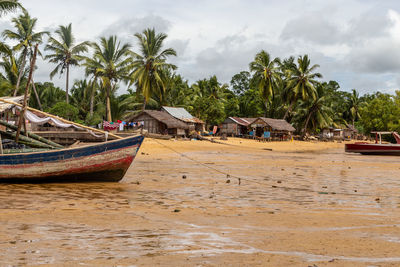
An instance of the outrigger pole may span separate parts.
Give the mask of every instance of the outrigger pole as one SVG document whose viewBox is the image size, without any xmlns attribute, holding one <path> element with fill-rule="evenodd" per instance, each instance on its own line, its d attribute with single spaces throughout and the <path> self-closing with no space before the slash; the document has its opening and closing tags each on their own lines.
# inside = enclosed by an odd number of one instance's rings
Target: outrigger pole
<svg viewBox="0 0 400 267">
<path fill-rule="evenodd" d="M 79 124 L 53 115 L 36 109 L 26 106 L 26 109 L 43 115 L 49 117 L 56 119 L 62 122 L 74 125 L 90 131 L 97 132 L 103 134 L 108 134 L 108 135 L 118 139 L 122 139 L 124 138 L 117 135 L 98 129 Z M 24 106 L 20 104 L 13 101 L 8 100 L 0 98 L 0 102 L 2 102 L 10 104 L 21 107 L 23 107 Z"/>
</svg>

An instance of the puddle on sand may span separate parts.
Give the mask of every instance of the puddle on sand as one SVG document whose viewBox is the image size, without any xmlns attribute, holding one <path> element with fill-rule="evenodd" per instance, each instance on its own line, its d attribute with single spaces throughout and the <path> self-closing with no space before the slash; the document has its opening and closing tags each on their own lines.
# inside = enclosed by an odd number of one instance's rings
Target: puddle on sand
<svg viewBox="0 0 400 267">
<path fill-rule="evenodd" d="M 299 251 L 277 251 L 251 246 L 246 243 L 262 239 L 259 231 L 285 232 L 296 231 L 311 234 L 315 232 L 342 232 L 399 226 L 397 221 L 390 225 L 391 212 L 398 208 L 400 201 L 398 194 L 400 170 L 391 167 L 381 168 L 379 164 L 390 164 L 393 158 L 362 157 L 355 155 L 350 157 L 342 153 L 268 153 L 260 152 L 243 155 L 243 150 L 224 157 L 215 152 L 190 152 L 190 156 L 216 168 L 244 178 L 239 186 L 237 180 L 233 178 L 226 184 L 227 177 L 183 159 L 169 158 L 142 161 L 138 158 L 122 183 L 70 184 L 0 185 L 0 209 L 4 215 L 0 215 L 0 249 L 3 253 L 3 259 L 15 265 L 23 265 L 27 259 L 38 264 L 50 264 L 68 261 L 83 261 L 134 258 L 173 254 L 216 255 L 227 253 L 266 254 L 296 256 L 306 261 L 337 260 L 374 263 L 385 262 L 400 262 L 400 257 L 357 257 L 315 254 Z M 268 221 L 269 211 L 276 209 L 286 212 L 310 212 L 320 213 L 322 218 L 330 212 L 345 212 L 353 218 L 366 218 L 379 221 L 369 226 L 353 226 L 359 223 L 350 222 L 348 227 L 334 221 L 326 226 L 320 227 L 300 222 L 298 227 L 250 227 L 261 218 Z M 177 217 L 184 221 L 208 220 L 212 222 L 221 222 L 221 216 L 225 216 L 228 227 L 219 228 L 214 226 L 182 225 L 177 222 Z M 236 227 L 237 214 L 243 214 L 241 218 L 250 218 L 244 228 Z M 237 242 L 233 236 L 240 230 L 249 241 Z M 398 244 L 396 234 L 388 233 L 383 240 Z M 107 220 L 115 219 L 113 224 L 107 225 Z M 172 213 L 178 207 L 182 212 Z M 181 179 L 183 172 L 188 179 Z M 31 217 L 35 217 L 36 221 L 31 223 Z"/>
<path fill-rule="evenodd" d="M 384 257 L 380 258 L 370 257 L 358 257 L 331 255 L 321 255 L 297 251 L 276 251 L 259 249 L 233 240 L 227 237 L 222 236 L 212 232 L 193 232 L 177 233 L 171 233 L 171 235 L 163 241 L 169 243 L 165 248 L 179 254 L 197 254 L 211 256 L 226 253 L 237 253 L 245 254 L 262 253 L 276 255 L 281 255 L 299 257 L 309 262 L 326 261 L 333 260 L 331 259 L 355 262 L 366 263 L 400 262 L 400 257 Z"/>
</svg>

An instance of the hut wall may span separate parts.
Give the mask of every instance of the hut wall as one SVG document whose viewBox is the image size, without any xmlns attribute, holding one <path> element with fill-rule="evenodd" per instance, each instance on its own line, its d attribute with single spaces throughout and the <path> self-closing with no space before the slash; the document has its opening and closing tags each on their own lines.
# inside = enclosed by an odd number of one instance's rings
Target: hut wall
<svg viewBox="0 0 400 267">
<path fill-rule="evenodd" d="M 184 130 L 186 129 L 174 128 L 171 128 L 167 129 L 168 134 L 174 136 L 183 136 L 187 135 L 187 131 Z"/>
<path fill-rule="evenodd" d="M 291 137 L 291 132 L 284 130 L 277 130 L 273 128 L 269 125 L 263 120 L 261 119 L 256 119 L 250 126 L 251 129 L 255 131 L 255 136 L 259 137 L 263 137 L 265 131 L 266 132 L 270 132 L 270 140 L 287 140 Z"/>
<path fill-rule="evenodd" d="M 248 134 L 248 128 L 246 126 L 238 125 L 238 135 L 244 135 Z"/>
<path fill-rule="evenodd" d="M 204 124 L 198 123 L 196 123 L 195 126 L 195 131 L 198 132 L 203 132 L 204 130 L 204 126 L 203 128 Z"/>
<path fill-rule="evenodd" d="M 164 134 L 163 129 L 165 132 L 165 127 L 161 127 L 160 123 L 157 120 L 146 114 L 143 114 L 134 119 L 136 122 L 140 122 L 143 121 L 144 123 L 144 124 L 143 128 L 149 132 L 149 133 Z"/>
<path fill-rule="evenodd" d="M 354 131 L 350 129 L 345 129 L 344 128 L 343 133 L 344 138 L 349 139 L 354 138 L 355 134 L 356 135 Z"/>
<path fill-rule="evenodd" d="M 240 126 L 235 122 L 228 118 L 221 124 L 221 134 L 226 134 L 231 136 L 235 136 L 239 134 L 238 132 L 238 128 Z"/>
</svg>

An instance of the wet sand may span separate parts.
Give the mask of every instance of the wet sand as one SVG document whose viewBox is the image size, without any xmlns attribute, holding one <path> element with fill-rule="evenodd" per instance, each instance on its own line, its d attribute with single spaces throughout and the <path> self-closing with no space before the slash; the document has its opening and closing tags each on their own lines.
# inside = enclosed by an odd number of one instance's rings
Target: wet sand
<svg viewBox="0 0 400 267">
<path fill-rule="evenodd" d="M 172 141 L 147 139 L 126 176 L 120 183 L 53 184 L 20 185 L 0 184 L 0 266 L 244 266 L 400 266 L 400 157 L 386 156 L 366 156 L 344 153 L 343 144 L 302 142 L 260 143 L 253 140 L 229 139 L 229 145 L 215 144 L 203 141 Z M 170 148 L 184 155 L 175 154 Z"/>
</svg>

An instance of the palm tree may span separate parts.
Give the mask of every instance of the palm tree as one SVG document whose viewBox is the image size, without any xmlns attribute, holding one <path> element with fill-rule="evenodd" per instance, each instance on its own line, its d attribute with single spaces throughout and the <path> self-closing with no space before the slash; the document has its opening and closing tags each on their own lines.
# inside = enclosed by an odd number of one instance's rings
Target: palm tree
<svg viewBox="0 0 400 267">
<path fill-rule="evenodd" d="M 90 94 L 90 108 L 89 115 L 93 117 L 94 105 L 94 100 L 96 93 L 100 86 L 98 80 L 99 76 L 98 69 L 101 68 L 101 62 L 93 58 L 86 57 L 83 66 L 85 66 L 85 76 L 88 77 L 92 76 L 91 77 L 89 81 L 89 85 L 87 88 L 87 94 Z"/>
<path fill-rule="evenodd" d="M 138 39 L 140 48 L 140 54 L 135 54 L 136 59 L 134 61 L 132 66 L 134 69 L 130 75 L 133 83 L 136 83 L 139 91 L 144 96 L 143 107 L 144 111 L 146 104 L 152 96 L 153 94 L 157 94 L 161 100 L 165 92 L 167 76 L 168 70 L 175 70 L 176 66 L 166 62 L 168 57 L 177 55 L 175 49 L 169 48 L 162 50 L 164 40 L 168 37 L 163 33 L 156 34 L 154 29 L 145 29 L 142 34 L 136 32 L 135 37 Z"/>
<path fill-rule="evenodd" d="M 325 88 L 322 84 L 316 85 L 315 98 L 311 98 L 307 101 L 302 102 L 301 107 L 305 115 L 306 113 L 306 118 L 302 132 L 302 134 L 304 137 L 309 127 L 309 123 L 311 122 L 313 126 L 313 129 L 326 127 L 330 126 L 333 122 L 333 112 L 329 104 L 329 100 Z"/>
<path fill-rule="evenodd" d="M 76 106 L 79 112 L 79 117 L 83 120 L 85 119 L 87 115 L 90 108 L 90 102 L 88 98 L 91 97 L 86 93 L 88 92 L 89 84 L 87 80 L 83 80 L 75 80 L 73 85 L 71 89 L 71 105 Z"/>
<path fill-rule="evenodd" d="M 33 52 L 32 48 L 33 48 L 35 44 L 40 44 L 44 35 L 49 34 L 46 31 L 35 33 L 34 30 L 37 20 L 36 18 L 31 18 L 28 12 L 24 10 L 22 15 L 16 18 L 13 18 L 12 21 L 17 31 L 6 30 L 2 33 L 4 37 L 18 42 L 19 43 L 12 48 L 16 51 L 22 51 L 22 64 L 19 69 L 19 73 L 17 83 L 13 94 L 15 97 L 19 89 L 20 84 L 24 71 L 26 63 L 26 59 L 29 53 L 32 57 Z"/>
<path fill-rule="evenodd" d="M 349 101 L 349 109 L 352 120 L 352 125 L 354 129 L 355 125 L 355 120 L 359 119 L 361 118 L 360 111 L 361 100 L 360 100 L 358 92 L 354 89 L 353 89 L 348 101 Z"/>
<path fill-rule="evenodd" d="M 288 58 L 283 60 L 280 66 L 282 77 L 282 92 L 281 96 L 283 104 L 288 105 L 288 106 L 284 115 L 283 119 L 286 120 L 290 113 L 291 113 L 293 106 L 296 101 L 297 100 L 293 99 L 293 94 L 290 93 L 290 90 L 287 90 L 287 85 L 288 81 L 291 76 L 292 70 L 296 68 L 295 59 L 292 55 Z"/>
<path fill-rule="evenodd" d="M 45 110 L 52 107 L 55 103 L 62 102 L 65 96 L 65 95 L 64 91 L 57 87 L 55 87 L 53 83 L 47 82 L 42 83 L 38 83 L 36 84 L 38 93 L 42 103 L 44 110 Z"/>
<path fill-rule="evenodd" d="M 45 48 L 45 50 L 51 51 L 53 54 L 46 55 L 45 59 L 49 59 L 50 62 L 57 64 L 55 68 L 50 74 L 51 79 L 58 73 L 63 74 L 64 71 L 66 71 L 66 99 L 67 105 L 69 102 L 69 76 L 70 66 L 78 66 L 80 61 L 83 59 L 80 55 L 81 54 L 88 51 L 89 42 L 84 42 L 75 45 L 75 40 L 74 36 L 72 32 L 72 25 L 70 24 L 65 26 L 60 25 L 56 32 L 55 32 L 60 40 L 50 37 L 48 43 Z"/>
<path fill-rule="evenodd" d="M 0 15 L 10 12 L 12 12 L 19 8 L 22 8 L 21 4 L 17 1 L 19 0 L 0 0 Z"/>
<path fill-rule="evenodd" d="M 316 64 L 310 67 L 310 60 L 307 55 L 299 57 L 297 61 L 297 65 L 288 63 L 293 67 L 289 67 L 288 72 L 288 77 L 286 81 L 286 86 L 283 94 L 285 99 L 289 100 L 289 111 L 293 105 L 296 101 L 300 99 L 304 101 L 311 99 L 315 99 L 317 95 L 315 87 L 318 83 L 314 78 L 322 78 L 322 75 L 319 73 L 313 73 L 315 69 L 320 65 Z M 283 118 L 286 119 L 288 111 Z"/>
<path fill-rule="evenodd" d="M 102 79 L 102 84 L 106 92 L 106 115 L 108 121 L 112 121 L 111 111 L 110 94 L 116 87 L 117 83 L 121 80 L 127 80 L 129 72 L 131 69 L 132 60 L 129 56 L 131 53 L 129 44 L 125 44 L 121 45 L 116 36 L 112 36 L 107 39 L 103 37 L 100 40 L 100 44 L 92 43 L 92 46 L 94 50 L 94 61 L 98 63 L 94 71 L 98 77 Z"/>
<path fill-rule="evenodd" d="M 18 60 L 9 48 L 9 52 L 5 53 L 0 64 L 0 68 L 4 70 L 5 80 L 2 85 L 3 90 L 6 86 L 8 88 L 7 93 L 7 95 L 10 95 L 15 88 L 18 78 L 18 66 L 20 62 L 21 64 L 21 56 Z"/>
<path fill-rule="evenodd" d="M 253 62 L 249 63 L 250 70 L 253 74 L 254 83 L 258 88 L 264 101 L 265 109 L 266 109 L 265 114 L 267 114 L 268 104 L 273 97 L 279 85 L 278 84 L 280 80 L 280 74 L 278 66 L 280 62 L 279 58 L 271 59 L 270 54 L 263 50 L 257 54 Z"/>
</svg>

